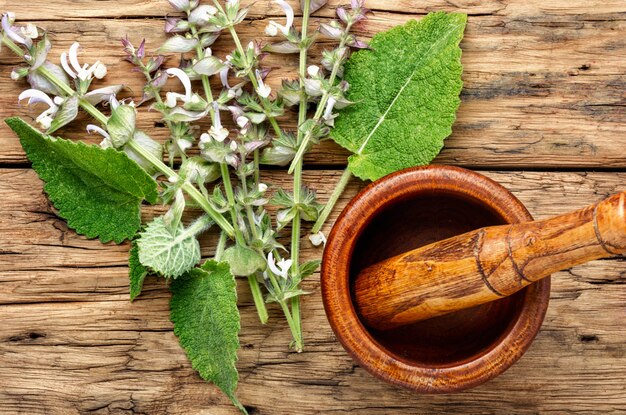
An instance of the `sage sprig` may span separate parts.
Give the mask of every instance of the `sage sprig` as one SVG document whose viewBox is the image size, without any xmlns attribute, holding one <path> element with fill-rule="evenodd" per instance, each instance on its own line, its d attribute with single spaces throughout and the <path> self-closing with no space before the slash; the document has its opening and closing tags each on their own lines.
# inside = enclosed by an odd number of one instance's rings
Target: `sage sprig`
<svg viewBox="0 0 626 415">
<path fill-rule="evenodd" d="M 58 64 L 49 60 L 51 44 L 46 32 L 32 24 L 18 25 L 12 12 L 2 14 L 1 42 L 24 61 L 10 76 L 31 86 L 19 95 L 19 100 L 46 106 L 34 120 L 45 132 L 41 133 L 15 117 L 6 121 L 16 133 L 60 216 L 80 234 L 105 241 L 132 240 L 129 258 L 130 295 L 133 300 L 139 296 L 147 274 L 168 278 L 172 292 L 171 315 L 175 332 L 199 375 L 217 385 L 242 412 L 246 411 L 235 395 L 238 378 L 235 366 L 240 324 L 236 304 L 235 276 L 247 279 L 261 323 L 268 322 L 267 302 L 279 305 L 291 330 L 291 345 L 298 353 L 303 350 L 300 297 L 306 293 L 299 284 L 318 269 L 319 260 L 300 262 L 301 222 L 317 222 L 311 241 L 320 245 L 326 238 L 319 230 L 352 174 L 368 179 L 412 164 L 427 163 L 438 152 L 453 120 L 460 89 L 459 43 L 465 20 L 459 15 L 438 14 L 375 37 L 373 51 L 351 32 L 370 12 L 361 0 L 336 8 L 337 17 L 310 30 L 310 15 L 325 5 L 328 0 L 301 0 L 302 27 L 295 27 L 295 10 L 285 0 L 273 0 L 285 13 L 284 21 L 270 21 L 264 32 L 274 40 L 264 45 L 255 40 L 243 45 L 236 29 L 249 12 L 236 1 L 167 0 L 178 14 L 164 21 L 169 38 L 150 56 L 145 38 L 138 45 L 127 37 L 121 40 L 124 57 L 145 82 L 140 100 L 122 99 L 123 85 L 113 85 L 92 89 L 93 80 L 106 78 L 107 67 L 103 62 L 81 63 L 79 42 L 60 55 Z M 318 142 L 329 137 L 356 153 L 326 207 L 318 202 L 315 191 L 302 182 L 304 155 Z M 276 91 L 266 79 L 272 70 L 262 64 L 267 53 L 298 54 L 298 74 L 284 80 Z M 49 136 L 76 120 L 80 108 L 94 119 L 85 131 L 102 136 L 99 147 Z M 163 144 L 137 127 L 142 105 L 158 112 L 170 135 Z M 261 164 L 287 166 L 294 177 L 291 192 L 264 182 L 261 169 Z M 213 256 L 201 265 L 199 236 L 213 227 L 220 234 Z M 309 50 L 321 36 L 336 42 L 335 49 L 325 50 L 318 65 L 308 62 Z M 166 205 L 167 212 L 142 225 L 140 219 L 141 201 Z M 385 106 L 397 121 L 416 113 L 420 116 L 404 123 L 412 128 L 404 132 L 384 117 L 374 117 L 371 108 Z M 233 39 L 233 49 L 225 56 L 215 56 L 211 46 L 223 34 Z M 292 109 L 298 113 L 298 126 L 293 132 L 282 128 L 278 119 Z M 422 154 L 418 157 L 392 154 L 399 145 Z M 415 105 L 429 106 L 432 100 L 441 105 L 433 110 L 415 110 Z M 289 250 L 279 241 L 291 229 Z M 169 79 L 178 84 L 177 92 L 165 89 Z M 211 127 L 200 132 L 198 122 L 208 120 Z M 370 86 L 383 89 L 380 95 L 368 95 Z M 441 75 L 435 82 L 426 75 L 439 71 Z M 211 88 L 212 78 L 222 86 L 218 91 Z M 267 209 L 271 204 L 278 209 L 274 218 Z M 374 161 L 357 172 L 368 156 Z M 384 147 L 389 145 L 389 160 L 384 158 Z M 351 59 L 352 49 L 364 49 Z M 393 131 L 402 139 L 394 143 Z M 430 135 L 420 132 L 435 128 Z"/>
</svg>

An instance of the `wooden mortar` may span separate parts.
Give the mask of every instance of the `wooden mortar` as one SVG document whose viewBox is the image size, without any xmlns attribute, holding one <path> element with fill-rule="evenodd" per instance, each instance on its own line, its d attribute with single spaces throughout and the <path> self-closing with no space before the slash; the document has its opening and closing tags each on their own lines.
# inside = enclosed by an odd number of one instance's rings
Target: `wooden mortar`
<svg viewBox="0 0 626 415">
<path fill-rule="evenodd" d="M 524 288 L 510 296 L 463 310 L 389 330 L 381 330 L 368 325 L 357 311 L 354 291 L 356 278 L 362 270 L 381 261 L 429 244 L 487 226 L 531 221 L 532 217 L 519 200 L 497 183 L 477 173 L 455 167 L 430 166 L 404 170 L 374 182 L 356 196 L 341 214 L 329 236 L 324 255 L 321 280 L 324 305 L 330 324 L 342 345 L 361 366 L 383 380 L 422 393 L 436 393 L 453 392 L 476 386 L 500 374 L 518 360 L 530 346 L 542 323 L 549 302 L 550 278 L 545 278 Z"/>
</svg>

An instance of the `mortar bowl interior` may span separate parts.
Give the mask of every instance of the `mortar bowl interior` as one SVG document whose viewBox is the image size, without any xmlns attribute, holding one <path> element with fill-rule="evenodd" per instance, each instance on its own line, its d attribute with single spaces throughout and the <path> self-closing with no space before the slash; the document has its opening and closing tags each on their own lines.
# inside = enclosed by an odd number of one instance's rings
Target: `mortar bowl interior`
<svg viewBox="0 0 626 415">
<path fill-rule="evenodd" d="M 322 290 L 325 309 L 333 330 L 344 347 L 360 365 L 379 378 L 415 391 L 425 393 L 454 392 L 476 386 L 502 373 L 521 357 L 531 344 L 542 323 L 549 301 L 550 279 L 546 278 L 509 297 L 496 301 L 387 331 L 380 331 L 366 326 L 360 318 L 354 304 L 352 284 L 360 270 L 372 264 L 430 243 L 483 227 L 533 220 L 521 202 L 500 185 L 480 174 L 454 167 L 430 166 L 405 170 L 386 177 L 368 186 L 346 207 L 329 236 L 322 267 Z"/>
</svg>

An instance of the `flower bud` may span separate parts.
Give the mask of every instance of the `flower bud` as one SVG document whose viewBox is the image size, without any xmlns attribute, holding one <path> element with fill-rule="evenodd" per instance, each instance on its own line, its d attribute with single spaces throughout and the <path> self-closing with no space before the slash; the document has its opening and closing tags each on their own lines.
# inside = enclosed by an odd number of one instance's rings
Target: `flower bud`
<svg viewBox="0 0 626 415">
<path fill-rule="evenodd" d="M 136 115 L 136 111 L 134 107 L 130 105 L 123 105 L 121 104 L 112 110 L 111 115 L 107 123 L 107 127 L 112 143 L 115 148 L 119 148 L 125 145 L 133 136 L 135 132 Z"/>
<path fill-rule="evenodd" d="M 10 75 L 12 80 L 16 81 L 28 75 L 28 68 L 16 68 L 12 70 L 11 75 Z"/>
</svg>

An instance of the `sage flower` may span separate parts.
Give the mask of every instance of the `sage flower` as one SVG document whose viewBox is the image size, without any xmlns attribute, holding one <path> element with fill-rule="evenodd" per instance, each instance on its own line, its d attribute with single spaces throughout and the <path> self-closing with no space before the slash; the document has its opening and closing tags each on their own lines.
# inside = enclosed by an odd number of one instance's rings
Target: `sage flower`
<svg viewBox="0 0 626 415">
<path fill-rule="evenodd" d="M 74 42 L 67 53 L 63 52 L 61 55 L 61 65 L 67 74 L 74 79 L 78 78 L 79 80 L 84 81 L 89 80 L 93 77 L 100 79 L 104 78 L 107 72 L 106 66 L 99 61 L 90 66 L 87 63 L 81 66 L 78 60 L 78 50 L 80 46 L 79 42 Z M 68 57 L 69 59 L 69 65 L 68 62 Z"/>
<path fill-rule="evenodd" d="M 48 109 L 43 112 L 36 118 L 36 122 L 42 126 L 42 128 L 46 129 L 50 128 L 55 116 L 64 100 L 60 97 L 55 97 L 53 101 L 48 95 L 41 91 L 34 89 L 28 89 L 21 93 L 18 98 L 18 102 L 28 98 L 28 106 L 37 103 L 43 103 L 48 105 Z"/>
<path fill-rule="evenodd" d="M 293 260 L 289 259 L 290 260 L 280 259 L 277 263 L 274 257 L 272 252 L 269 252 L 267 259 L 267 264 L 272 273 L 285 279 L 289 279 L 289 271 L 292 265 Z"/>
<path fill-rule="evenodd" d="M 173 7 L 178 11 L 189 11 L 197 7 L 199 2 L 199 0 L 168 0 L 168 1 L 172 7 Z"/>
<path fill-rule="evenodd" d="M 274 0 L 274 2 L 280 6 L 284 11 L 286 15 L 286 21 L 285 25 L 281 25 L 271 20 L 265 30 L 265 33 L 269 36 L 277 36 L 280 31 L 284 36 L 288 36 L 294 22 L 294 13 L 293 9 L 286 1 L 282 0 Z"/>
<path fill-rule="evenodd" d="M 261 72 L 257 69 L 255 72 L 258 85 L 256 89 L 256 93 L 263 98 L 268 98 L 271 93 L 271 88 L 270 86 L 265 84 L 262 77 Z"/>
<path fill-rule="evenodd" d="M 185 102 L 191 101 L 192 91 L 191 81 L 188 75 L 182 70 L 178 68 L 170 68 L 165 71 L 171 77 L 175 77 L 179 79 L 185 90 L 185 95 L 179 93 L 171 92 L 167 92 L 166 97 L 166 105 L 171 108 L 175 107 L 178 100 Z"/>
<path fill-rule="evenodd" d="M 209 130 L 208 135 L 218 142 L 222 142 L 228 137 L 229 133 L 227 129 L 222 126 L 218 103 L 213 102 L 213 114 L 212 125 Z M 202 136 L 204 136 L 206 142 L 206 133 L 201 135 L 201 141 L 203 141 Z"/>
<path fill-rule="evenodd" d="M 100 134 L 103 138 L 103 139 L 100 144 L 100 147 L 104 149 L 108 148 L 113 147 L 113 145 L 109 134 L 103 129 L 93 124 L 88 124 L 86 127 L 86 131 L 90 134 L 95 132 L 96 133 Z"/>
<path fill-rule="evenodd" d="M 33 39 L 38 37 L 38 32 L 36 26 L 29 24 L 26 27 L 18 28 L 12 26 L 15 20 L 15 16 L 14 13 L 9 12 L 2 14 L 1 26 L 2 24 L 2 30 L 6 36 L 14 42 L 25 46 L 30 49 L 33 45 Z"/>
</svg>

